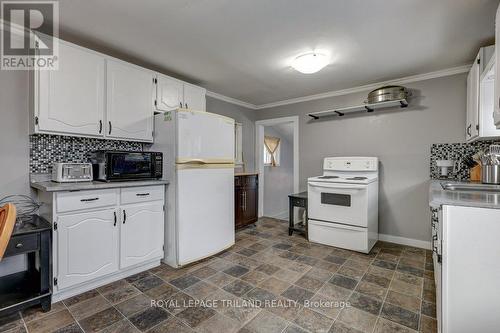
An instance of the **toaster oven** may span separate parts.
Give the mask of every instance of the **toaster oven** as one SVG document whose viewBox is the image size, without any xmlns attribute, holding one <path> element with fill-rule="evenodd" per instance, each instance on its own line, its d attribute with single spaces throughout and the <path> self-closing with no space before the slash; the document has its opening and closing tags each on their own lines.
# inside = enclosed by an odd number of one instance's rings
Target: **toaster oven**
<svg viewBox="0 0 500 333">
<path fill-rule="evenodd" d="M 153 179 L 161 179 L 163 175 L 162 171 L 163 165 L 163 156 L 161 152 L 123 151 L 100 150 L 93 152 L 91 156 L 94 178 L 96 180 L 109 182 L 114 181 L 144 180 Z"/>
</svg>

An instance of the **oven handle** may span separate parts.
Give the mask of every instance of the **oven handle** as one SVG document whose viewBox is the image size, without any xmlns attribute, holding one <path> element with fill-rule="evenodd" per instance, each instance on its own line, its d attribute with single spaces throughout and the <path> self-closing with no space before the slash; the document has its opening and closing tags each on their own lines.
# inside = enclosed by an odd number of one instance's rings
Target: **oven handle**
<svg viewBox="0 0 500 333">
<path fill-rule="evenodd" d="M 321 183 L 309 182 L 308 184 L 314 187 L 318 187 L 336 189 L 356 190 L 362 190 L 366 189 L 366 186 L 362 185 L 355 185 L 351 184 L 347 185 L 340 184 L 334 185 L 328 185 Z"/>
</svg>

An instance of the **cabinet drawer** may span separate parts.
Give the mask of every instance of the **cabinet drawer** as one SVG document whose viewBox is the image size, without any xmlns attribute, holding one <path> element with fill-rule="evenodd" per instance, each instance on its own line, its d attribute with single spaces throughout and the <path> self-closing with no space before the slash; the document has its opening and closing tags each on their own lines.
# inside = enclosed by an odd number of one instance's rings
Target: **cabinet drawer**
<svg viewBox="0 0 500 333">
<path fill-rule="evenodd" d="M 145 186 L 143 187 L 138 187 L 126 188 L 121 190 L 121 204 L 137 203 L 153 201 L 164 200 L 164 186 Z"/>
<path fill-rule="evenodd" d="M 39 245 L 38 240 L 38 234 L 30 234 L 26 235 L 21 235 L 15 236 L 11 238 L 8 244 L 5 252 L 5 256 L 10 256 L 38 250 Z"/>
<path fill-rule="evenodd" d="M 300 207 L 307 208 L 307 199 L 299 198 L 290 198 L 291 204 L 296 207 Z"/>
<path fill-rule="evenodd" d="M 84 191 L 56 193 L 56 208 L 58 212 L 63 212 L 96 208 L 108 206 L 115 206 L 117 203 L 118 194 L 116 189 L 112 189 L 108 190 Z"/>
<path fill-rule="evenodd" d="M 258 176 L 256 175 L 246 175 L 244 176 L 235 176 L 235 187 L 255 188 L 258 184 Z"/>
</svg>

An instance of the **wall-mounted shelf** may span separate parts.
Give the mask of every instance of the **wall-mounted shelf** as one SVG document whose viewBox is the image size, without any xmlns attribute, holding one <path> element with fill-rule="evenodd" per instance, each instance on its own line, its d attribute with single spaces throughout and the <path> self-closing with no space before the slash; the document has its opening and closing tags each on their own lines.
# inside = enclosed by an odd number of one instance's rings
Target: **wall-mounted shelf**
<svg viewBox="0 0 500 333">
<path fill-rule="evenodd" d="M 353 113 L 360 112 L 372 112 L 379 109 L 393 108 L 396 107 L 404 108 L 408 106 L 408 101 L 405 99 L 398 99 L 398 100 L 369 104 L 365 104 L 340 108 L 333 109 L 329 110 L 310 113 L 308 115 L 316 120 L 325 117 L 338 116 L 342 116 Z"/>
</svg>

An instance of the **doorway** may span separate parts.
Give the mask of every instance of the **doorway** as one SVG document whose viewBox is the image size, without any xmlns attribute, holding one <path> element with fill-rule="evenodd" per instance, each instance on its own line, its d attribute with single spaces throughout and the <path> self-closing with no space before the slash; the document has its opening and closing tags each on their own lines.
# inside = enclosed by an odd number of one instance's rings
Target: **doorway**
<svg viewBox="0 0 500 333">
<path fill-rule="evenodd" d="M 299 120 L 297 115 L 292 117 L 286 117 L 256 121 L 256 150 L 255 154 L 256 158 L 256 168 L 259 174 L 258 217 L 264 216 L 281 219 L 288 219 L 288 194 L 299 192 Z"/>
</svg>

